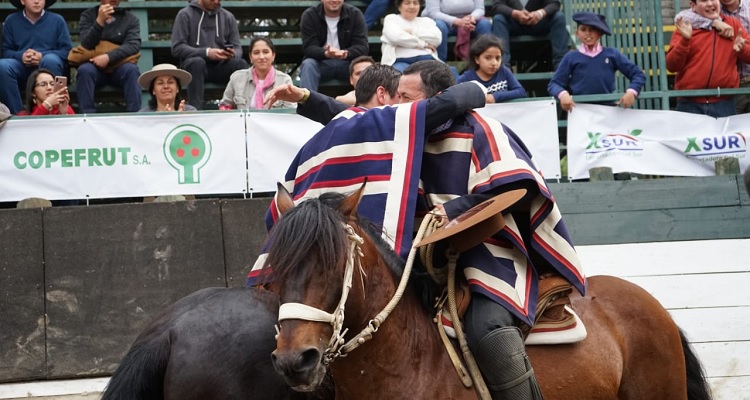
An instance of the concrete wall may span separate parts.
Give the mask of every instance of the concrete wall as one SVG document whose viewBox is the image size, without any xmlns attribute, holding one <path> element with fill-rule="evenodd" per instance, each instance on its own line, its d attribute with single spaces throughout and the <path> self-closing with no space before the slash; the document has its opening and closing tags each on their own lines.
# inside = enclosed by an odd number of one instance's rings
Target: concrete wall
<svg viewBox="0 0 750 400">
<path fill-rule="evenodd" d="M 0 378 L 1 382 L 107 375 L 111 373 L 142 327 L 169 304 L 198 289 L 213 286 L 241 286 L 262 245 L 265 235 L 264 215 L 269 203 L 268 199 L 250 200 L 206 200 L 172 203 L 156 203 L 52 208 L 41 210 L 0 210 Z M 564 215 L 574 242 L 583 245 L 713 239 L 750 238 L 750 202 L 737 176 L 555 184 L 549 185 Z"/>
</svg>

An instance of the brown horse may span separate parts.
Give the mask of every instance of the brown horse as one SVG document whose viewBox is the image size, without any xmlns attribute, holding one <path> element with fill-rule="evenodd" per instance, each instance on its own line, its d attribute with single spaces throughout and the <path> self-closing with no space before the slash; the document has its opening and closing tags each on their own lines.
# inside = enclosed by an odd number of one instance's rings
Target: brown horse
<svg viewBox="0 0 750 400">
<path fill-rule="evenodd" d="M 337 399 L 477 399 L 475 389 L 464 387 L 453 367 L 438 335 L 430 313 L 420 302 L 421 290 L 414 289 L 414 278 L 389 318 L 372 333 L 372 340 L 362 344 L 345 357 L 336 357 L 351 350 L 344 345 L 344 352 L 331 339 L 336 323 L 324 322 L 344 317 L 342 334 L 362 331 L 394 296 L 403 270 L 403 262 L 365 221 L 360 221 L 355 213 L 361 190 L 349 196 L 327 194 L 292 207 L 291 199 L 280 193 L 279 207 L 284 214 L 271 233 L 267 264 L 273 267 L 273 290 L 279 294 L 285 319 L 280 319 L 277 347 L 272 356 L 274 367 L 293 388 L 300 391 L 314 390 L 323 380 L 329 369 L 334 381 Z M 588 337 L 581 343 L 552 346 L 529 346 L 527 350 L 546 399 L 710 399 L 702 367 L 682 333 L 659 302 L 638 286 L 613 276 L 590 277 L 587 297 L 573 296 L 572 305 L 587 327 Z M 345 270 L 352 252 L 355 260 L 350 292 L 340 313 L 335 311 L 343 301 Z M 296 309 L 284 311 L 285 303 L 302 303 L 289 307 Z M 356 235 L 344 230 L 347 223 Z"/>
</svg>

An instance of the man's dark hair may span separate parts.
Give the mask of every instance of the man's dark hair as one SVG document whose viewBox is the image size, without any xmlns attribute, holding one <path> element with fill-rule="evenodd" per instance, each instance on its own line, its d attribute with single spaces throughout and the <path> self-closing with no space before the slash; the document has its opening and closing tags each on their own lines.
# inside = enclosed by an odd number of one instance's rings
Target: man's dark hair
<svg viewBox="0 0 750 400">
<path fill-rule="evenodd" d="M 480 69 L 475 60 L 478 57 L 489 48 L 495 47 L 500 50 L 502 56 L 502 51 L 501 42 L 498 37 L 491 34 L 483 34 L 474 40 L 470 47 L 469 53 L 468 66 L 471 69 L 476 70 Z"/>
<path fill-rule="evenodd" d="M 422 60 L 412 64 L 403 71 L 403 75 L 419 74 L 422 81 L 422 90 L 425 96 L 429 98 L 452 86 L 456 83 L 454 74 L 450 69 L 448 65 L 441 61 L 435 60 Z"/>
<path fill-rule="evenodd" d="M 357 57 L 350 62 L 349 67 L 349 76 L 352 76 L 354 69 L 355 66 L 360 63 L 367 62 L 371 64 L 376 64 L 376 62 L 371 56 L 367 55 L 363 55 Z"/>
<path fill-rule="evenodd" d="M 377 88 L 381 86 L 393 97 L 397 96 L 399 81 L 401 73 L 390 65 L 376 63 L 364 70 L 355 88 L 355 96 L 356 104 L 359 105 L 369 102 L 377 92 Z"/>
</svg>

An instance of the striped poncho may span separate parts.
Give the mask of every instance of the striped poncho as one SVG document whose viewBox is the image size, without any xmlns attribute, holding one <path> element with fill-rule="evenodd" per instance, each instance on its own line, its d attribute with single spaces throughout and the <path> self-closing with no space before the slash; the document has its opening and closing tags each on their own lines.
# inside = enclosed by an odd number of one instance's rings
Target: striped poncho
<svg viewBox="0 0 750 400">
<path fill-rule="evenodd" d="M 495 120 L 483 117 L 473 111 L 455 120 L 448 128 L 432 134 L 426 144 L 421 173 L 422 187 L 418 213 L 424 213 L 441 203 L 451 219 L 489 197 L 522 186 L 530 191 L 530 200 L 517 211 L 504 213 L 506 226 L 482 244 L 462 253 L 457 261 L 474 293 L 480 293 L 501 304 L 527 324 L 532 325 L 537 303 L 538 285 L 537 264 L 545 263 L 544 268 L 554 270 L 572 284 L 581 294 L 585 294 L 586 282 L 580 263 L 558 209 L 542 175 L 534 165 L 529 151 L 515 133 Z M 438 248 L 434 253 L 439 263 L 444 251 Z"/>
<path fill-rule="evenodd" d="M 425 139 L 424 125 L 426 102 L 418 102 L 396 106 L 371 109 L 351 108 L 342 112 L 305 144 L 294 159 L 285 176 L 285 186 L 297 203 L 325 192 L 351 193 L 360 187 L 367 177 L 367 184 L 358 209 L 359 214 L 382 228 L 383 237 L 404 260 L 411 249 L 420 171 Z M 248 276 L 247 286 L 255 284 L 265 259 L 262 254 Z M 274 198 L 266 218 L 269 230 L 278 218 L 278 209 Z"/>
<path fill-rule="evenodd" d="M 537 303 L 538 279 L 536 263 L 544 263 L 574 285 L 583 295 L 586 287 L 585 277 L 556 204 L 526 147 L 514 133 L 495 120 L 484 118 L 473 112 L 455 119 L 425 140 L 424 123 L 424 102 L 368 110 L 352 109 L 344 111 L 303 146 L 287 172 L 285 185 L 297 202 L 331 191 L 346 193 L 356 190 L 367 176 L 366 191 L 358 210 L 361 215 L 383 227 L 383 236 L 405 260 L 410 249 L 416 217 L 441 204 L 452 218 L 491 196 L 522 185 L 532 192 L 527 210 L 505 214 L 506 227 L 481 244 L 461 254 L 458 262 L 473 291 L 484 295 L 504 306 L 525 322 L 532 324 Z M 248 276 L 248 286 L 256 283 L 265 258 L 261 255 Z M 269 229 L 279 216 L 274 200 L 267 216 Z M 439 263 L 443 251 L 437 250 L 435 256 Z"/>
</svg>

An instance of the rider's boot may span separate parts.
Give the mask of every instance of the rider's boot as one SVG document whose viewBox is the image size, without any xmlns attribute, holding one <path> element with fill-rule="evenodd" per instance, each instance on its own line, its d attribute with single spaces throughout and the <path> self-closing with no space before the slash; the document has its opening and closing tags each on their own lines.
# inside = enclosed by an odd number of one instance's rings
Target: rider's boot
<svg viewBox="0 0 750 400">
<path fill-rule="evenodd" d="M 475 352 L 475 359 L 482 373 L 493 400 L 539 400 L 544 399 L 526 353 L 520 330 L 516 327 L 504 327 L 493 330 L 483 337 L 479 343 Z"/>
</svg>

